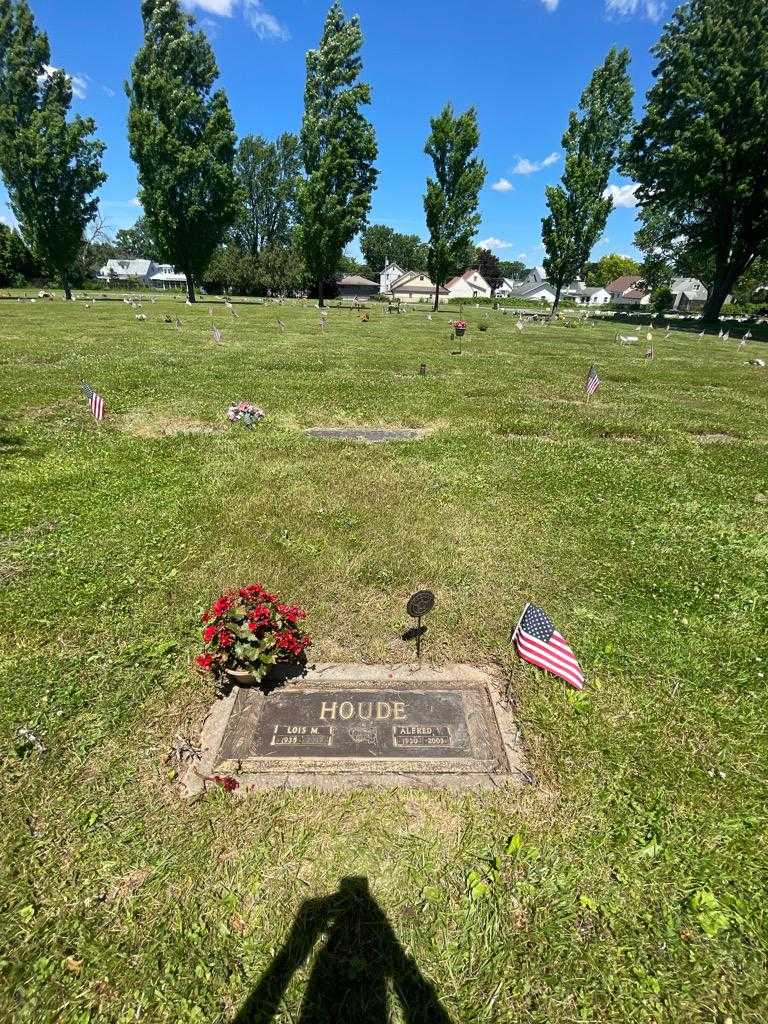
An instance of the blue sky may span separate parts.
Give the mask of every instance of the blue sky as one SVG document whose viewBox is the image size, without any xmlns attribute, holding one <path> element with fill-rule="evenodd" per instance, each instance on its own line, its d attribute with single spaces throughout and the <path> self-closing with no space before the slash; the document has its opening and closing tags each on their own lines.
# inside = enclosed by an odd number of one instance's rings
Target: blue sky
<svg viewBox="0 0 768 1024">
<path fill-rule="evenodd" d="M 488 180 L 481 196 L 482 225 L 478 237 L 505 259 L 521 259 L 529 265 L 541 261 L 540 223 L 544 210 L 544 187 L 562 173 L 560 142 L 568 117 L 591 73 L 612 45 L 630 48 L 638 114 L 653 66 L 649 52 L 675 0 L 492 0 L 345 0 L 345 12 L 360 14 L 365 37 L 364 74 L 374 90 L 369 114 L 377 130 L 380 175 L 370 220 L 403 231 L 425 235 L 422 198 L 430 161 L 422 153 L 430 119 L 448 100 L 459 110 L 475 104 L 479 115 L 482 154 L 488 167 Z M 256 133 L 272 138 L 284 130 L 299 131 L 302 108 L 305 52 L 317 44 L 328 3 L 324 0 L 184 0 L 211 38 L 239 134 Z M 73 78 L 76 110 L 96 118 L 99 136 L 107 143 L 104 166 L 110 177 L 101 192 L 103 216 L 111 230 L 131 224 L 139 214 L 136 178 L 126 142 L 127 103 L 122 86 L 141 40 L 140 0 L 29 0 L 39 25 L 49 33 L 53 65 L 64 67 Z M 633 255 L 634 214 L 630 183 L 613 174 L 619 203 L 593 256 L 612 251 Z M 11 219 L 2 193 L 0 217 Z"/>
</svg>

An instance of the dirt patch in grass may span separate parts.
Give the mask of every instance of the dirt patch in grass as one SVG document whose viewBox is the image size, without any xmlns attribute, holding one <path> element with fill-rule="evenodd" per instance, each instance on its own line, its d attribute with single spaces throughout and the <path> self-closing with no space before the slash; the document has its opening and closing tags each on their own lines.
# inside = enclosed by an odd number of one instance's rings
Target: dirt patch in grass
<svg viewBox="0 0 768 1024">
<path fill-rule="evenodd" d="M 547 435 L 540 435 L 521 432 L 509 432 L 503 435 L 507 440 L 516 441 L 524 440 L 535 441 L 545 443 L 559 443 L 562 439 Z"/>
<path fill-rule="evenodd" d="M 731 442 L 737 442 L 742 439 L 734 435 L 723 432 L 702 432 L 689 435 L 693 438 L 703 444 L 713 444 Z"/>
<path fill-rule="evenodd" d="M 599 439 L 618 443 L 635 444 L 642 444 L 646 439 L 636 435 L 622 434 L 614 434 L 609 431 L 603 431 L 598 435 Z"/>
<path fill-rule="evenodd" d="M 154 439 L 184 435 L 209 435 L 221 432 L 226 429 L 227 424 L 201 420 L 187 417 L 168 416 L 160 414 L 150 415 L 141 413 L 129 415 L 121 418 L 118 425 L 124 431 L 141 438 Z"/>
</svg>

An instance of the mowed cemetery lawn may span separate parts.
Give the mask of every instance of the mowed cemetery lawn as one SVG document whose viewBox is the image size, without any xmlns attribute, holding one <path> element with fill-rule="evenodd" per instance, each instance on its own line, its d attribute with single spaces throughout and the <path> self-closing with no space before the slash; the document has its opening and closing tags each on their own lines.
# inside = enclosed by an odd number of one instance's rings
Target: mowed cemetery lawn
<svg viewBox="0 0 768 1024">
<path fill-rule="evenodd" d="M 233 1022 L 279 951 L 304 900 L 334 894 L 345 877 L 365 878 L 404 950 L 431 984 L 451 1022 L 753 1024 L 766 1020 L 766 711 L 768 516 L 768 371 L 744 365 L 767 349 L 656 331 L 656 359 L 644 360 L 645 342 L 621 348 L 615 326 L 533 326 L 518 335 L 513 318 L 466 307 L 470 328 L 462 343 L 452 342 L 445 311 L 428 322 L 424 307 L 396 318 L 373 303 L 368 325 L 350 310 L 332 308 L 323 334 L 313 305 L 236 306 L 241 318 L 168 299 L 144 305 L 145 324 L 125 304 L 1 303 L 2 373 L 0 564 L 2 796 L 2 928 L 0 1018 L 20 1022 Z M 308 609 L 313 661 L 407 662 L 405 600 L 421 586 L 437 593 L 424 651 L 427 660 L 500 666 L 521 727 L 532 783 L 463 796 L 439 790 L 273 791 L 241 799 L 218 789 L 192 805 L 179 799 L 171 748 L 178 734 L 194 740 L 214 696 L 210 680 L 193 671 L 201 609 L 225 587 L 256 581 Z M 588 681 L 582 695 L 516 660 L 508 636 L 527 599 L 544 606 L 578 654 Z M 305 428 L 347 425 L 425 428 L 424 440 L 374 445 L 315 440 Z M 297 1022 L 317 942 L 272 1014 L 247 1019 Z M 263 406 L 267 415 L 252 431 L 225 422 L 226 407 L 242 398 Z M 108 420 L 97 428 L 78 387 L 83 378 L 107 399 Z M 391 1021 L 433 1022 L 426 1007 L 391 998 Z M 362 945 L 343 969 L 364 981 L 377 953 Z M 593 361 L 603 382 L 596 399 L 584 403 L 584 378 Z M 181 331 L 161 322 L 166 310 L 184 321 Z M 327 1007 L 328 1020 L 347 1020 L 341 1008 Z"/>
</svg>

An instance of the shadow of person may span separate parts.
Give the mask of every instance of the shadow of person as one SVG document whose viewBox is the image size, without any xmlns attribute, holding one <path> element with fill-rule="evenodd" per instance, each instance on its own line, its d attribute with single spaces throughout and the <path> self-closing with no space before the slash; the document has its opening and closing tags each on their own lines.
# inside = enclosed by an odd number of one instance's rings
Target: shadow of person
<svg viewBox="0 0 768 1024">
<path fill-rule="evenodd" d="M 324 944 L 316 956 L 296 1024 L 387 1024 L 391 1019 L 388 1008 L 390 986 L 400 1003 L 406 1024 L 451 1024 L 450 1018 L 439 1001 L 432 986 L 421 974 L 416 964 L 402 949 L 384 913 L 370 894 L 367 879 L 363 877 L 343 878 L 337 892 L 326 897 L 307 901 L 302 905 L 285 943 L 234 1020 L 232 1024 L 270 1024 L 281 1004 L 293 974 L 307 961 L 318 939 L 324 936 Z"/>
</svg>

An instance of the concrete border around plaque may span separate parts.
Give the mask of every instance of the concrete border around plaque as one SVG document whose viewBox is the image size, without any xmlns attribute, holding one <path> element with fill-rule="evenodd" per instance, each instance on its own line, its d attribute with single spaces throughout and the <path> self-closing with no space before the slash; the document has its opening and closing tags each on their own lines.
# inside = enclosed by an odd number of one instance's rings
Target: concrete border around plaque
<svg viewBox="0 0 768 1024">
<path fill-rule="evenodd" d="M 233 776 L 240 784 L 240 793 L 272 787 L 291 788 L 309 786 L 331 789 L 350 789 L 378 786 L 444 787 L 459 790 L 494 787 L 506 783 L 526 784 L 531 781 L 524 764 L 520 730 L 503 695 L 500 674 L 467 664 L 438 667 L 415 665 L 322 664 L 312 667 L 305 675 L 267 693 L 256 687 L 234 688 L 229 695 L 217 701 L 204 722 L 200 744 L 202 755 L 181 779 L 184 795 L 195 798 L 212 785 L 204 776 Z"/>
</svg>

